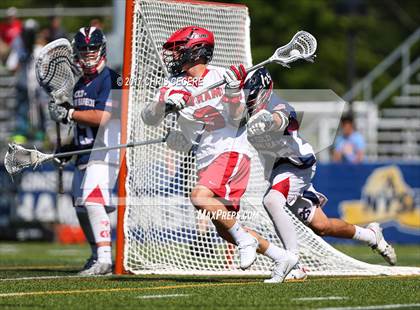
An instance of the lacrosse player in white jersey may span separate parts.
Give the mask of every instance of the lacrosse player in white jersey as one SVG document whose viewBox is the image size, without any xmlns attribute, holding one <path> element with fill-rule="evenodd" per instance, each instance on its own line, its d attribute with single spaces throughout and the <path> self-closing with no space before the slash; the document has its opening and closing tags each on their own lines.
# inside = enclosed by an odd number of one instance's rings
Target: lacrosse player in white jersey
<svg viewBox="0 0 420 310">
<path fill-rule="evenodd" d="M 220 236 L 229 242 L 238 246 L 240 259 L 240 268 L 247 269 L 255 260 L 257 251 L 273 260 L 277 276 L 275 282 L 282 282 L 299 259 L 294 253 L 284 250 L 269 242 L 254 232 L 242 227 L 233 216 L 225 216 L 229 211 L 238 212 L 240 200 L 247 187 L 250 170 L 250 147 L 247 139 L 245 126 L 240 126 L 245 102 L 242 88 L 246 75 L 246 70 L 242 65 L 238 67 L 233 66 L 228 70 L 208 64 L 212 58 L 215 43 L 213 33 L 200 27 L 190 26 L 181 29 L 172 34 L 163 46 L 163 61 L 172 76 L 159 91 L 154 102 L 142 110 L 142 120 L 149 125 L 158 125 L 169 111 L 177 114 L 177 122 L 183 132 L 173 132 L 169 135 L 167 143 L 169 147 L 181 151 L 192 150 L 196 157 L 198 169 L 198 181 L 191 193 L 192 204 L 198 209 L 214 214 L 224 214 L 212 220 Z M 225 78 L 227 85 L 213 89 L 197 97 L 191 94 Z"/>
<path fill-rule="evenodd" d="M 316 170 L 316 158 L 312 146 L 298 135 L 299 124 L 295 110 L 286 102 L 276 99 L 271 100 L 273 82 L 268 71 L 263 67 L 254 72 L 247 80 L 244 88 L 248 94 L 247 99 L 248 118 L 247 125 L 248 140 L 258 152 L 265 170 L 265 176 L 270 185 L 263 199 L 264 206 L 272 218 L 277 230 L 281 231 L 285 221 L 281 210 L 287 205 L 297 218 L 307 225 L 318 235 L 342 238 L 355 239 L 366 243 L 384 257 L 387 262 L 393 266 L 396 262 L 396 255 L 394 249 L 384 239 L 381 228 L 378 223 L 371 223 L 365 228 L 350 224 L 340 219 L 328 218 L 322 209 L 327 201 L 326 197 L 315 190 L 311 182 Z M 291 251 L 296 251 L 296 240 L 286 233 L 282 233 L 282 239 L 286 248 Z M 306 277 L 305 271 L 295 268 L 288 276 L 301 279 Z"/>
<path fill-rule="evenodd" d="M 74 122 L 74 141 L 70 147 L 66 147 L 64 151 L 88 149 L 94 146 L 112 146 L 118 144 L 120 131 L 118 101 L 112 99 L 112 89 L 120 88 L 117 84 L 118 74 L 113 71 L 106 66 L 106 40 L 102 31 L 94 27 L 84 27 L 77 32 L 72 43 L 76 61 L 83 71 L 83 75 L 75 85 L 73 93 L 73 105 L 66 103 L 57 105 L 52 102 L 49 106 L 50 114 L 53 120 L 64 123 Z M 91 247 L 92 253 L 80 274 L 85 275 L 104 275 L 112 272 L 111 233 L 110 219 L 108 213 L 116 210 L 111 201 L 111 194 L 117 178 L 119 160 L 118 151 L 104 151 L 77 156 L 72 188 L 74 203 L 80 224 Z"/>
</svg>

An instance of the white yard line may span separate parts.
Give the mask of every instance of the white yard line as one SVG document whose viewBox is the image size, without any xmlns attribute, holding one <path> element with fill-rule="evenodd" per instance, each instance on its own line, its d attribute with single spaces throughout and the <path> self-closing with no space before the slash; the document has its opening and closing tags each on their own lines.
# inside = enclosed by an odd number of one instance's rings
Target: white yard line
<svg viewBox="0 0 420 310">
<path fill-rule="evenodd" d="M 17 247 L 18 246 L 6 244 L 4 245 L 0 245 L 0 252 L 2 252 L 4 254 L 14 254 L 22 251 Z"/>
<path fill-rule="evenodd" d="M 99 277 L 103 278 L 104 277 L 108 277 L 112 275 L 106 276 L 88 276 L 72 275 L 68 275 L 66 276 L 42 276 L 26 277 L 14 278 L 10 278 L 0 279 L 0 282 L 12 281 L 16 281 L 35 280 L 46 280 L 57 279 L 76 278 L 88 278 Z"/>
<path fill-rule="evenodd" d="M 323 296 L 321 297 L 310 297 L 294 298 L 291 300 L 300 301 L 310 301 L 327 300 L 341 300 L 346 299 L 349 297 L 335 296 Z"/>
<path fill-rule="evenodd" d="M 56 256 L 60 256 L 64 255 L 71 256 L 77 256 L 82 254 L 83 252 L 84 254 L 84 250 L 78 249 L 51 249 L 47 251 L 48 254 Z"/>
<path fill-rule="evenodd" d="M 141 299 L 154 299 L 165 298 L 180 297 L 191 296 L 188 294 L 168 294 L 164 295 L 149 295 L 139 296 L 136 298 Z"/>
<path fill-rule="evenodd" d="M 420 303 L 415 303 L 417 304 L 392 304 L 384 305 L 364 306 L 359 306 L 339 307 L 338 307 L 316 308 L 319 310 L 373 310 L 392 309 L 396 309 L 409 308 L 420 307 Z"/>
</svg>

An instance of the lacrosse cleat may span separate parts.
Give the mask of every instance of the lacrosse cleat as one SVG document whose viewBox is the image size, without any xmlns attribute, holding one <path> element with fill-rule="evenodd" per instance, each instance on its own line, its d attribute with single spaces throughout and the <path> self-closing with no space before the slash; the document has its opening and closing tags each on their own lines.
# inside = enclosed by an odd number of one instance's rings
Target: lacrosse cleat
<svg viewBox="0 0 420 310">
<path fill-rule="evenodd" d="M 244 270 L 248 268 L 253 264 L 256 259 L 257 255 L 256 251 L 258 247 L 259 244 L 257 239 L 253 237 L 252 237 L 251 241 L 244 242 L 238 245 L 239 254 L 240 260 L 240 267 L 243 271 Z"/>
<path fill-rule="evenodd" d="M 371 246 L 372 249 L 377 252 L 391 265 L 395 265 L 397 261 L 397 257 L 394 248 L 388 243 L 386 241 L 383 236 L 382 232 L 382 228 L 380 227 L 379 223 L 373 222 L 375 223 L 370 223 L 367 227 L 367 228 L 372 230 L 375 234 L 376 240 L 376 244 L 372 245 Z"/>
<path fill-rule="evenodd" d="M 286 276 L 290 273 L 294 266 L 296 266 L 298 261 L 298 255 L 297 257 L 294 253 L 287 251 L 285 256 L 282 260 L 276 261 L 272 272 L 272 277 L 269 279 L 264 280 L 264 283 L 281 283 L 285 281 Z"/>
<path fill-rule="evenodd" d="M 97 261 L 94 261 L 90 268 L 80 271 L 78 275 L 85 276 L 105 275 L 109 275 L 112 274 L 112 264 L 110 263 L 105 263 Z"/>
<path fill-rule="evenodd" d="M 288 275 L 287 275 L 285 279 L 286 281 L 291 280 L 291 281 L 295 280 L 299 280 L 304 281 L 307 277 L 307 270 L 302 266 L 299 263 L 295 265 Z"/>
<path fill-rule="evenodd" d="M 81 271 L 77 274 L 82 275 L 83 275 L 82 273 L 87 270 L 91 268 L 97 261 L 97 258 L 93 256 L 90 256 L 87 260 Z"/>
</svg>

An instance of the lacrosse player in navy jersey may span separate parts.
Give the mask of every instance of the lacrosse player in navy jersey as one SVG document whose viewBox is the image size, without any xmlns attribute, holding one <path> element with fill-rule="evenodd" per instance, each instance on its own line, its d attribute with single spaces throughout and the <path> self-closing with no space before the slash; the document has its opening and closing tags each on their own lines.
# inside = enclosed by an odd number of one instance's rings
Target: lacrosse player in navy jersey
<svg viewBox="0 0 420 310">
<path fill-rule="evenodd" d="M 106 39 L 102 31 L 94 27 L 83 27 L 77 32 L 72 43 L 76 62 L 82 70 L 83 74 L 74 87 L 72 104 L 67 102 L 58 105 L 51 101 L 49 107 L 51 119 L 65 124 L 74 123 L 74 136 L 72 150 L 88 149 L 94 147 L 118 145 L 120 129 L 118 101 L 113 99 L 112 90 L 119 88 L 117 84 L 119 75 L 106 66 Z M 111 230 L 109 213 L 115 210 L 111 201 L 111 193 L 117 178 L 119 160 L 118 151 L 106 151 L 77 156 L 72 188 L 74 203 L 79 221 L 92 250 L 92 254 L 80 274 L 85 275 L 104 275 L 112 272 L 111 244 Z"/>
<path fill-rule="evenodd" d="M 257 151 L 265 170 L 265 176 L 270 185 L 263 199 L 263 203 L 275 226 L 286 248 L 293 252 L 297 251 L 297 244 L 296 235 L 288 233 L 289 219 L 284 215 L 283 207 L 287 206 L 298 219 L 309 227 L 318 235 L 359 240 L 366 243 L 380 254 L 389 264 L 394 265 L 397 258 L 393 247 L 386 242 L 382 233 L 382 229 L 378 223 L 371 223 L 366 228 L 350 224 L 340 219 L 328 218 L 322 209 L 327 201 L 326 197 L 315 190 L 312 184 L 312 179 L 316 170 L 316 158 L 312 146 L 299 135 L 299 124 L 296 112 L 290 104 L 278 98 L 271 98 L 273 86 L 273 82 L 268 70 L 262 67 L 248 77 L 244 87 L 248 91 L 247 104 L 247 132 L 249 141 Z M 299 268 L 294 268 L 287 278 L 303 279 L 307 274 Z"/>
</svg>

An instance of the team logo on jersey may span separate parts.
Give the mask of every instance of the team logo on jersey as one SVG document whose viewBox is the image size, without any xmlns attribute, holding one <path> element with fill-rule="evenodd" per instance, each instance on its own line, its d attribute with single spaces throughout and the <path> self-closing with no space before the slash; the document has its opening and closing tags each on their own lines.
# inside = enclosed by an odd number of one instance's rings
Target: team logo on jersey
<svg viewBox="0 0 420 310">
<path fill-rule="evenodd" d="M 395 166 L 386 166 L 374 170 L 367 180 L 362 190 L 361 200 L 343 201 L 340 205 L 343 220 L 353 224 L 358 224 L 363 225 L 372 222 L 397 222 L 401 227 L 411 229 L 420 229 L 420 197 L 420 189 L 412 189 L 405 181 L 399 168 Z"/>
</svg>

